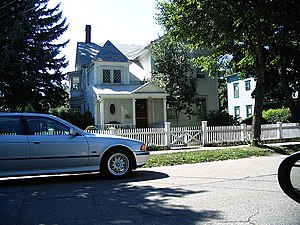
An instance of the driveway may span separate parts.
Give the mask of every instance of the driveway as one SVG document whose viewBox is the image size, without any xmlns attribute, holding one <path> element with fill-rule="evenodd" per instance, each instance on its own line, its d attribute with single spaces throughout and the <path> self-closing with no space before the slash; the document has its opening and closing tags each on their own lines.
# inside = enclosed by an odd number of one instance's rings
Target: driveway
<svg viewBox="0 0 300 225">
<path fill-rule="evenodd" d="M 99 179 L 98 175 L 53 176 L 51 177 L 7 180 L 0 178 L 0 225 L 34 225 L 43 224 L 47 225 L 116 224 L 131 224 L 135 225 L 160 224 L 184 225 L 205 224 L 232 224 L 237 225 L 258 224 L 291 225 L 300 224 L 300 206 L 284 194 L 279 187 L 276 174 L 278 166 L 284 156 L 264 157 L 186 165 L 145 169 L 139 169 L 128 179 L 116 181 Z"/>
</svg>

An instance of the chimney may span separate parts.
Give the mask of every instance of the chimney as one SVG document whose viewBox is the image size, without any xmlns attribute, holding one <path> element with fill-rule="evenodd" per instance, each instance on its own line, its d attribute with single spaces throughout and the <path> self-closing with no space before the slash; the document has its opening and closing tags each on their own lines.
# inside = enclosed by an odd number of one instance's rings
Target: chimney
<svg viewBox="0 0 300 225">
<path fill-rule="evenodd" d="M 91 25 L 86 25 L 85 32 L 86 30 L 86 37 L 85 41 L 86 43 L 90 43 L 91 41 Z"/>
</svg>

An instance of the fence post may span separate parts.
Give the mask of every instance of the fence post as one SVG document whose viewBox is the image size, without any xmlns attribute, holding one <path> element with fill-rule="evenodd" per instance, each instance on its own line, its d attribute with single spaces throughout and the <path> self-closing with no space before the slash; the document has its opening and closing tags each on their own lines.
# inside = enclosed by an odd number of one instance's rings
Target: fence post
<svg viewBox="0 0 300 225">
<path fill-rule="evenodd" d="M 203 143 L 202 144 L 204 145 L 208 143 L 208 136 L 207 125 L 207 121 L 203 121 L 201 122 L 202 126 L 201 125 L 202 129 L 202 139 Z"/>
<path fill-rule="evenodd" d="M 241 124 L 241 141 L 244 141 L 242 142 L 246 141 L 246 124 Z"/>
<path fill-rule="evenodd" d="M 165 131 L 165 145 L 168 147 L 170 147 L 171 143 L 171 125 L 170 127 L 171 123 L 169 122 L 165 122 L 165 129 L 164 127 Z"/>
<path fill-rule="evenodd" d="M 277 139 L 282 139 L 282 122 L 277 122 Z"/>
</svg>

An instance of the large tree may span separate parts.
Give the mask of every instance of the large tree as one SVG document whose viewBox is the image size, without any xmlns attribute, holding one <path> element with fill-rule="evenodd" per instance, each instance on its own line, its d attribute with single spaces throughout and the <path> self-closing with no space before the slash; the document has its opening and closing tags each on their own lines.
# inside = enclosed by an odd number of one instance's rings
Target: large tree
<svg viewBox="0 0 300 225">
<path fill-rule="evenodd" d="M 266 67 L 270 62 L 271 56 L 276 53 L 277 48 L 289 40 L 296 40 L 298 37 L 300 20 L 299 17 L 300 4 L 298 0 L 213 0 L 170 0 L 158 3 L 159 12 L 157 16 L 158 21 L 165 29 L 176 37 L 186 41 L 192 44 L 194 48 L 203 48 L 212 50 L 212 55 L 199 58 L 199 62 L 206 64 L 207 70 L 219 65 L 222 60 L 221 56 L 228 55 L 232 55 L 232 59 L 231 64 L 235 70 L 244 74 L 254 74 L 257 79 L 255 91 L 255 97 L 254 116 L 252 130 L 252 139 L 254 144 L 260 139 L 265 82 L 265 73 Z"/>
<path fill-rule="evenodd" d="M 61 69 L 67 67 L 67 62 L 65 57 L 60 55 L 62 49 L 68 42 L 58 43 L 57 39 L 67 30 L 66 19 L 62 17 L 62 13 L 59 9 L 59 5 L 53 8 L 48 8 L 48 0 L 2 0 L 0 3 L 0 97 L 0 110 L 13 110 L 20 109 L 24 110 L 29 105 L 39 111 L 47 111 L 50 107 L 55 107 L 62 104 L 67 96 L 62 83 L 64 76 Z"/>
<path fill-rule="evenodd" d="M 152 81 L 165 90 L 169 95 L 167 98 L 167 105 L 175 110 L 175 117 L 177 124 L 181 113 L 187 114 L 190 117 L 195 114 L 195 106 L 199 101 L 197 93 L 197 82 L 193 70 L 191 62 L 192 58 L 192 51 L 182 42 L 174 40 L 167 34 L 150 44 L 149 49 L 154 60 L 155 68 L 152 72 Z"/>
</svg>

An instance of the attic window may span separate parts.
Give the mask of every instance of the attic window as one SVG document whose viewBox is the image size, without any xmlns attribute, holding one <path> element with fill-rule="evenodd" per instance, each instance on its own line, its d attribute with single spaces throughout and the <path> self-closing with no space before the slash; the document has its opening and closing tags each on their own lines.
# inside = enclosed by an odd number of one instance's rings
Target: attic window
<svg viewBox="0 0 300 225">
<path fill-rule="evenodd" d="M 121 70 L 114 70 L 104 69 L 103 72 L 103 83 L 121 83 L 122 81 Z"/>
<path fill-rule="evenodd" d="M 103 70 L 103 83 L 111 83 L 111 79 L 110 70 Z"/>
<path fill-rule="evenodd" d="M 113 70 L 113 82 L 116 83 L 121 83 L 121 70 Z"/>
</svg>

